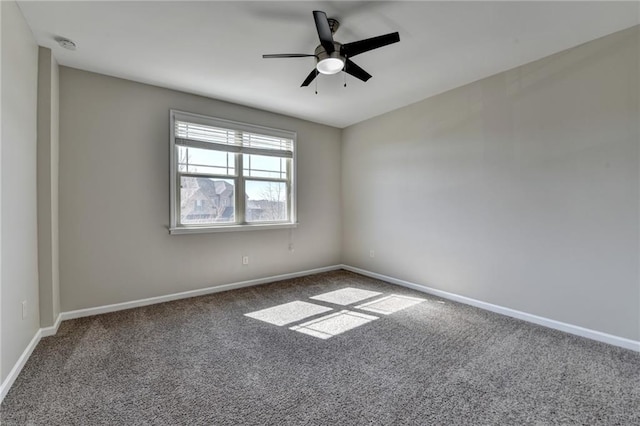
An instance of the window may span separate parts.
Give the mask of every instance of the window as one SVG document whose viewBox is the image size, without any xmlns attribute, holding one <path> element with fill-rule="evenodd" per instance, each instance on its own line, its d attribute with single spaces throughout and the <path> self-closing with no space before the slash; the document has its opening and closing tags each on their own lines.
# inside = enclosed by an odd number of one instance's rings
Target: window
<svg viewBox="0 0 640 426">
<path fill-rule="evenodd" d="M 171 134 L 170 143 L 171 155 L 171 233 L 207 232 L 288 227 L 295 226 L 295 133 L 287 131 L 267 128 L 171 110 L 170 114 Z"/>
</svg>

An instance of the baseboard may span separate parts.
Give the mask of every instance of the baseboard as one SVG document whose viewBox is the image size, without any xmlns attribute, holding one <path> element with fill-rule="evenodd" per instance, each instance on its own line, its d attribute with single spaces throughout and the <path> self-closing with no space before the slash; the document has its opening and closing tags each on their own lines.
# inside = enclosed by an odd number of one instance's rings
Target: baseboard
<svg viewBox="0 0 640 426">
<path fill-rule="evenodd" d="M 44 327 L 40 329 L 41 337 L 45 337 L 52 336 L 56 334 L 60 324 L 62 320 L 62 313 L 59 313 L 54 324 L 54 325 L 48 327 Z"/>
<path fill-rule="evenodd" d="M 640 341 L 633 340 L 597 331 L 535 315 L 470 298 L 453 293 L 435 289 L 424 285 L 418 284 L 365 270 L 347 265 L 342 265 L 343 269 L 405 287 L 446 299 L 458 302 L 532 323 L 590 339 L 639 352 L 640 352 Z"/>
<path fill-rule="evenodd" d="M 132 301 L 96 307 L 65 312 L 61 313 L 61 320 L 66 320 L 96 315 L 123 310 L 188 298 L 206 295 L 230 290 L 263 284 L 325 272 L 341 269 L 343 265 L 333 265 L 331 266 L 296 272 L 256 279 L 200 289 Z"/>
<path fill-rule="evenodd" d="M 4 381 L 0 386 L 0 404 L 4 399 L 4 398 L 15 381 L 19 375 L 22 369 L 28 360 L 41 338 L 41 330 L 39 329 L 29 343 Z"/>
</svg>

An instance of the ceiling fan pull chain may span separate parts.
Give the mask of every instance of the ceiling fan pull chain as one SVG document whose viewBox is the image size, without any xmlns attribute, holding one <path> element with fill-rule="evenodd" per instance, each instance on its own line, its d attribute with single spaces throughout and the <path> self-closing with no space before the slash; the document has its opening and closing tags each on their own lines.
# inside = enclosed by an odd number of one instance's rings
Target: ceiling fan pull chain
<svg viewBox="0 0 640 426">
<path fill-rule="evenodd" d="M 315 84 L 315 93 L 317 96 L 318 92 L 317 88 L 318 84 L 318 71 L 316 67 L 315 75 L 316 73 Z"/>
</svg>

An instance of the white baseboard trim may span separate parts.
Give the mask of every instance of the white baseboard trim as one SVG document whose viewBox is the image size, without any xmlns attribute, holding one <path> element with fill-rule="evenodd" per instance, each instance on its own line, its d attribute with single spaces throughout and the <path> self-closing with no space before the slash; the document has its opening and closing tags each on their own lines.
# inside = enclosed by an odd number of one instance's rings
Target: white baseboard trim
<svg viewBox="0 0 640 426">
<path fill-rule="evenodd" d="M 56 319 L 54 325 L 47 327 L 40 328 L 36 333 L 25 349 L 4 381 L 0 386 L 0 404 L 3 401 L 9 390 L 19 375 L 30 356 L 37 345 L 43 337 L 55 335 L 58 329 L 62 319 L 62 314 L 59 314 Z"/>
<path fill-rule="evenodd" d="M 61 320 L 66 320 L 96 315 L 139 307 L 182 299 L 200 296 L 246 287 L 254 286 L 273 282 L 341 269 L 343 265 L 333 265 L 331 266 L 296 272 L 256 279 L 200 289 L 160 296 L 126 302 L 102 306 L 71 311 L 61 313 Z"/>
<path fill-rule="evenodd" d="M 557 330 L 624 348 L 640 352 L 640 341 L 633 340 L 550 319 L 474 299 L 422 285 L 365 270 L 347 265 L 342 265 L 343 269 L 363 275 L 378 279 L 446 299 L 477 307 L 486 310 Z"/>
<path fill-rule="evenodd" d="M 0 386 L 0 404 L 4 399 L 4 398 L 15 381 L 19 375 L 22 369 L 28 360 L 41 338 L 41 331 L 39 328 L 29 343 L 4 381 Z"/>
<path fill-rule="evenodd" d="M 59 313 L 54 324 L 53 325 L 48 327 L 44 327 L 40 329 L 41 337 L 46 337 L 55 335 L 57 332 L 59 327 L 62 320 L 62 313 Z"/>
</svg>

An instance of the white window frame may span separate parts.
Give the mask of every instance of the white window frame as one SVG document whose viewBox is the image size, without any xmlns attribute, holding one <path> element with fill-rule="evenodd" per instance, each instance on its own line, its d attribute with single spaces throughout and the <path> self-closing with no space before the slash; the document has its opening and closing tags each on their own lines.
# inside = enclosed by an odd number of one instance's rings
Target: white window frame
<svg viewBox="0 0 640 426">
<path fill-rule="evenodd" d="M 277 229 L 282 228 L 297 228 L 296 164 L 297 166 L 296 155 L 297 136 L 296 132 L 265 127 L 176 110 L 171 109 L 169 113 L 170 135 L 170 221 L 169 233 L 174 234 L 182 234 Z M 175 124 L 176 120 L 205 125 L 237 131 L 275 137 L 279 137 L 292 140 L 293 148 L 291 155 L 289 178 L 287 183 L 289 188 L 288 199 L 288 220 L 279 222 L 245 222 L 245 180 L 281 181 L 278 178 L 259 178 L 243 175 L 244 171 L 242 165 L 242 150 L 236 154 L 236 176 L 217 176 L 223 179 L 232 179 L 237 182 L 234 190 L 235 200 L 235 211 L 236 222 L 198 225 L 184 225 L 179 222 L 180 212 L 180 177 L 191 173 L 178 172 L 177 161 L 177 150 Z M 245 153 L 250 153 L 251 149 L 247 149 Z M 206 145 L 207 141 L 200 144 Z"/>
</svg>

